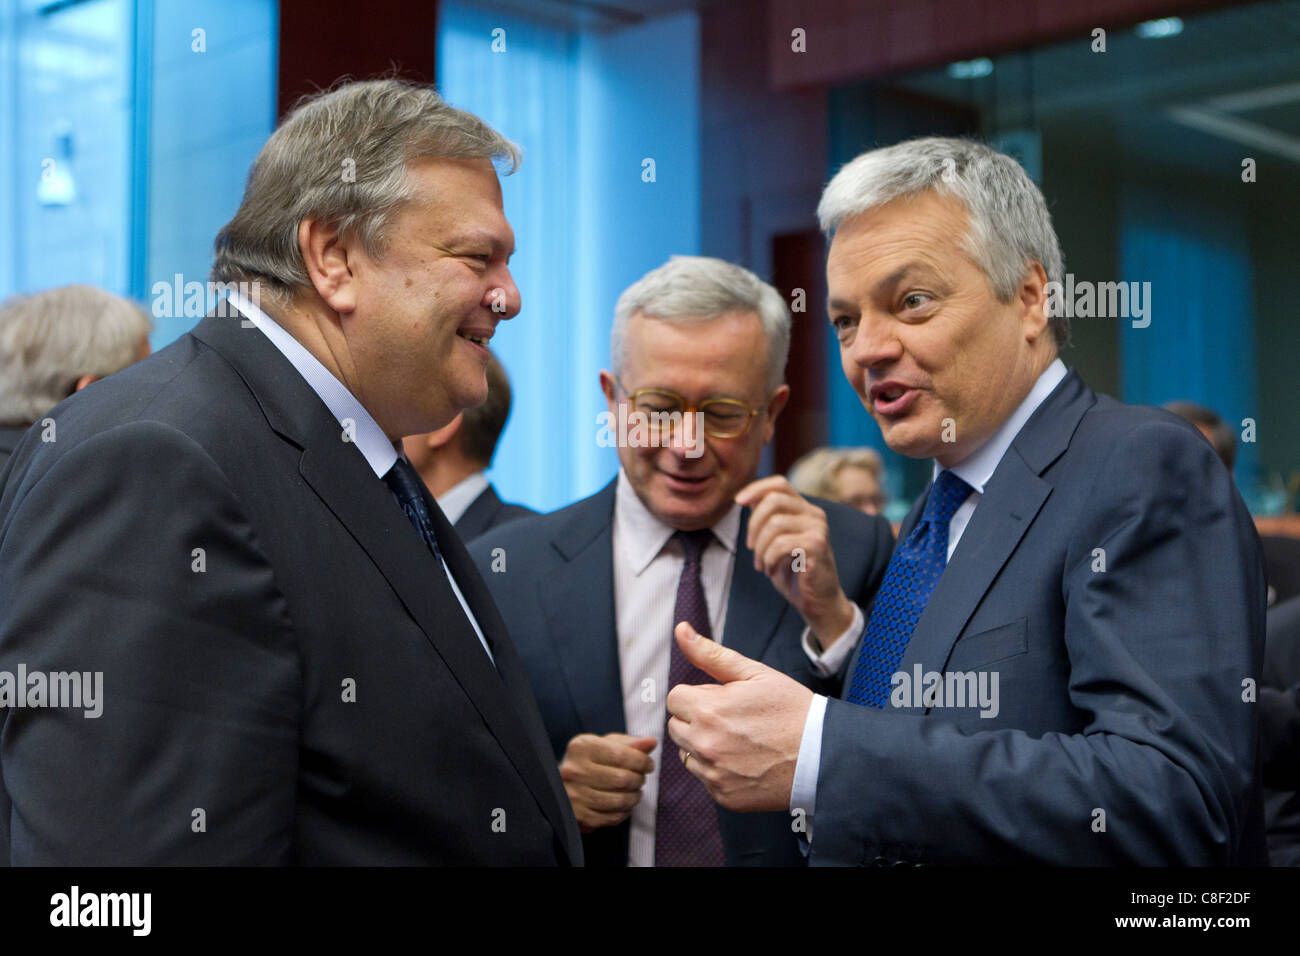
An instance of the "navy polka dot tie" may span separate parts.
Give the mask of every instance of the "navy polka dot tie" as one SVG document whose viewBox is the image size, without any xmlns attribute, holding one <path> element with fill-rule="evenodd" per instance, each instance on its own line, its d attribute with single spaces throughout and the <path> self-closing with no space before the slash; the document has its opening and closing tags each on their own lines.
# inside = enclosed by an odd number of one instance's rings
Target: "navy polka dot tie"
<svg viewBox="0 0 1300 956">
<path fill-rule="evenodd" d="M 384 479 L 422 540 L 433 554 L 439 565 L 443 565 L 443 558 L 438 545 L 431 518 L 421 492 L 424 483 L 413 467 L 407 460 L 399 456 L 390 470 L 385 474 Z"/>
<path fill-rule="evenodd" d="M 921 518 L 889 562 L 870 617 L 846 698 L 851 703 L 883 709 L 888 701 L 893 676 L 901 661 L 910 638 L 946 565 L 949 523 L 953 515 L 973 491 L 972 487 L 948 470 L 943 470 L 933 483 Z"/>
<path fill-rule="evenodd" d="M 677 749 L 665 730 L 660 755 L 659 785 L 655 835 L 655 866 L 725 866 L 725 857 L 715 804 L 704 786 L 686 767 L 677 755 Z M 685 620 L 703 637 L 712 638 L 708 610 L 700 573 L 702 554 L 713 534 L 710 529 L 678 533 L 674 536 L 681 542 L 685 559 L 679 582 L 673 619 L 673 627 Z M 716 683 L 712 678 L 689 662 L 670 632 L 669 689 L 678 684 Z"/>
</svg>

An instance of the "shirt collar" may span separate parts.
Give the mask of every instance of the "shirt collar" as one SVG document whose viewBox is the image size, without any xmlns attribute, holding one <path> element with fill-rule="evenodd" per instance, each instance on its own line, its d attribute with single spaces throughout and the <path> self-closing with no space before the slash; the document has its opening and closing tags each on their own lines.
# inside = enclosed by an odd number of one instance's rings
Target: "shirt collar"
<svg viewBox="0 0 1300 956">
<path fill-rule="evenodd" d="M 484 472 L 478 471 L 468 476 L 435 499 L 450 524 L 455 524 L 470 506 L 487 488 L 489 483 Z"/>
<path fill-rule="evenodd" d="M 1042 403 L 1068 374 L 1062 359 L 1057 358 L 1045 369 L 1028 394 L 1011 415 L 987 441 L 964 460 L 950 469 L 957 476 L 973 488 L 976 493 L 981 495 L 1001 460 L 1024 425 Z M 936 460 L 931 478 L 938 476 L 942 468 Z"/>
<path fill-rule="evenodd" d="M 303 345 L 262 310 L 235 291 L 230 291 L 228 300 L 259 329 L 295 368 L 343 427 L 376 475 L 381 478 L 391 469 L 398 457 L 398 448 L 386 436 L 370 414 L 349 390 Z"/>
<path fill-rule="evenodd" d="M 676 532 L 674 528 L 659 519 L 642 502 L 624 471 L 620 468 L 616 485 L 615 519 L 619 527 L 620 544 L 634 574 L 638 577 L 658 555 Z M 734 503 L 732 507 L 711 529 L 714 538 L 734 555 L 736 548 L 742 507 Z"/>
</svg>

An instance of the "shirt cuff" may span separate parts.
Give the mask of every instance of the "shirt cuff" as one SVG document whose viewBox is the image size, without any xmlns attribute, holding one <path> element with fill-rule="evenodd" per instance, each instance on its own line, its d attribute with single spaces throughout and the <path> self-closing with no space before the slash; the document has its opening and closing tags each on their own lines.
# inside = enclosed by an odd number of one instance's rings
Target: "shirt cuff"
<svg viewBox="0 0 1300 956">
<path fill-rule="evenodd" d="M 817 783 L 819 772 L 823 725 L 828 699 L 825 695 L 815 695 L 805 720 L 790 798 L 790 810 L 792 814 L 799 812 L 803 814 L 807 839 L 811 842 Z"/>
<path fill-rule="evenodd" d="M 857 639 L 865 629 L 865 615 L 859 606 L 854 604 L 854 615 L 849 627 L 828 649 L 821 653 L 814 650 L 812 643 L 812 632 L 810 627 L 805 627 L 802 636 L 802 646 L 805 653 L 809 658 L 815 673 L 822 677 L 829 677 L 836 674 L 857 643 Z"/>
</svg>

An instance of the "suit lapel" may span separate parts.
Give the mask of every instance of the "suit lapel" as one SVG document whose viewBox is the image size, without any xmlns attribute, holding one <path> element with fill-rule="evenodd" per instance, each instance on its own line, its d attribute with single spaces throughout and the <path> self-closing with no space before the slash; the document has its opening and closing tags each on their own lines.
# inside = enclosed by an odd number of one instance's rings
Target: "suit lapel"
<svg viewBox="0 0 1300 956">
<path fill-rule="evenodd" d="M 622 681 L 619 667 L 617 625 L 614 604 L 612 535 L 615 488 L 613 480 L 601 492 L 584 502 L 550 543 L 562 559 L 555 572 L 538 582 L 539 598 L 554 652 L 559 661 L 582 728 L 602 728 L 599 732 L 626 732 L 626 721 L 621 695 Z M 584 609 L 585 626 L 573 627 L 574 608 Z"/>
<path fill-rule="evenodd" d="M 355 446 L 343 440 L 338 422 L 284 356 L 255 327 L 243 328 L 237 318 L 208 317 L 191 333 L 218 351 L 245 380 L 275 430 L 301 449 L 299 474 L 369 556 L 469 698 L 558 833 L 567 836 L 572 826 L 558 806 L 555 791 L 539 755 L 549 753 L 549 746 L 537 744 L 510 699 L 518 667 L 502 623 L 461 542 L 430 495 L 424 494 L 447 562 L 489 642 L 505 658 L 505 672 L 500 674 L 489 660 L 444 575 L 383 482 Z M 566 849 L 573 855 L 572 841 L 565 839 Z"/>
<path fill-rule="evenodd" d="M 738 531 L 734 564 L 722 640 L 723 644 L 754 660 L 761 660 L 790 606 L 762 572 L 753 568 L 754 553 L 745 544 L 750 508 L 743 508 Z"/>
<path fill-rule="evenodd" d="M 550 758 L 551 748 L 534 695 L 505 624 L 486 585 L 458 535 L 448 522 L 433 498 L 426 491 L 425 496 L 444 558 L 491 649 L 500 681 L 505 687 L 507 701 L 512 702 L 518 720 L 512 722 L 503 714 L 502 726 L 512 732 L 516 724 L 528 736 L 527 746 L 510 746 L 497 734 L 512 761 L 533 792 L 556 832 L 564 835 L 567 852 L 576 861 L 581 839 L 558 773 L 543 767 L 541 760 Z M 476 635 L 469 631 L 475 650 L 479 649 Z"/>
<path fill-rule="evenodd" d="M 978 504 L 953 556 L 940 578 L 907 646 L 900 669 L 909 672 L 914 663 L 922 664 L 925 670 L 941 670 L 954 643 L 991 584 L 1017 546 L 1050 493 L 1052 487 L 1031 471 L 1012 447 L 1001 462 Z"/>
<path fill-rule="evenodd" d="M 1072 370 L 1023 426 L 994 471 L 950 561 L 939 580 L 907 646 L 900 668 L 907 672 L 917 663 L 927 670 L 941 670 L 965 626 L 1030 527 L 1051 492 L 1051 483 L 1040 476 L 1066 449 L 1084 413 L 1096 399 Z M 908 519 L 914 525 L 925 496 Z"/>
</svg>

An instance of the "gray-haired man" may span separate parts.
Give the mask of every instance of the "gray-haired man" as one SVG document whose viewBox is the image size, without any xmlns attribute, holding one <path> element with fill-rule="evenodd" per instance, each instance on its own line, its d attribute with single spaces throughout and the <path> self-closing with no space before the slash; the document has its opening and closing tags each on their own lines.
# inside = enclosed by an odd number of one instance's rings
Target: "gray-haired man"
<svg viewBox="0 0 1300 956">
<path fill-rule="evenodd" d="M 934 482 L 907 518 L 865 630 L 852 653 L 842 699 L 827 699 L 770 668 L 678 629 L 684 655 L 727 685 L 714 693 L 678 687 L 667 700 L 678 756 L 724 806 L 742 810 L 802 809 L 810 820 L 813 864 L 915 863 L 1214 864 L 1265 863 L 1255 758 L 1257 718 L 1252 689 L 1260 674 L 1265 603 L 1258 536 L 1227 471 L 1192 426 L 1164 411 L 1128 406 L 1092 392 L 1058 357 L 1069 327 L 1048 309 L 1048 283 L 1061 281 L 1061 255 L 1043 196 L 1015 161 L 973 141 L 927 138 L 869 152 L 852 161 L 828 184 L 818 213 L 832 238 L 827 265 L 830 315 L 846 375 L 894 451 L 934 461 Z"/>
<path fill-rule="evenodd" d="M 692 620 L 723 645 L 765 662 L 815 689 L 838 694 L 841 670 L 823 663 L 835 645 L 860 631 L 864 607 L 879 581 L 893 539 L 887 522 L 837 504 L 805 500 L 779 475 L 755 481 L 762 452 L 790 392 L 784 379 L 791 316 L 778 292 L 747 270 L 714 258 L 675 257 L 628 288 L 617 302 L 611 344 L 613 370 L 599 374 L 608 407 L 606 426 L 617 440 L 620 472 L 602 491 L 557 512 L 492 529 L 471 546 L 523 656 L 579 824 L 589 865 L 801 865 L 799 842 L 803 821 L 783 811 L 753 817 L 717 810 L 703 788 L 676 764 L 659 760 L 669 687 L 709 679 L 685 666 L 670 637 L 676 621 Z"/>
<path fill-rule="evenodd" d="M 379 81 L 346 85 L 298 107 L 258 154 L 239 212 L 216 238 L 215 280 L 259 284 L 261 307 L 236 294 L 237 316 L 210 316 L 170 347 L 100 386 L 92 402 L 75 395 L 56 410 L 57 442 L 20 444 L 0 505 L 0 671 L 66 669 L 102 674 L 103 716 L 88 720 L 75 708 L 8 708 L 5 712 L 0 850 L 12 863 L 449 864 L 561 864 L 581 862 L 578 834 L 515 650 L 464 548 L 400 450 L 402 436 L 434 430 L 486 396 L 487 339 L 520 305 L 507 265 L 514 244 L 493 161 L 515 162 L 516 148 L 474 116 L 450 108 L 429 88 Z"/>
<path fill-rule="evenodd" d="M 148 315 L 133 302 L 89 285 L 67 285 L 28 295 L 15 296 L 0 305 L 0 471 L 27 429 L 67 396 L 151 354 L 148 335 L 153 325 Z"/>
</svg>

